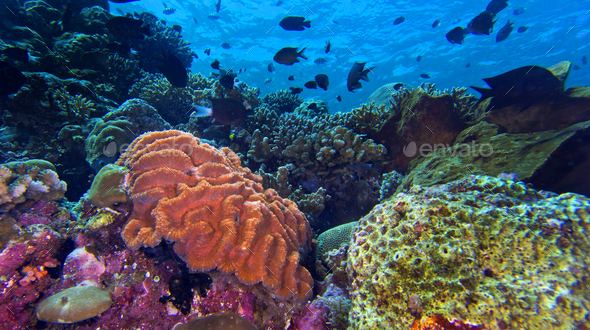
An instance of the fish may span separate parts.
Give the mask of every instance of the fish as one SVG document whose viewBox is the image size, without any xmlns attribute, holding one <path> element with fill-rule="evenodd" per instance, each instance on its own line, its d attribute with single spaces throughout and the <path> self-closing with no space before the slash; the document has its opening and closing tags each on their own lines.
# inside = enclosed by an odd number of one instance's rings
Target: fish
<svg viewBox="0 0 590 330">
<path fill-rule="evenodd" d="M 225 74 L 219 79 L 221 86 L 222 86 L 227 89 L 233 89 L 234 85 L 235 74 Z"/>
<path fill-rule="evenodd" d="M 309 28 L 311 27 L 311 21 L 305 21 L 305 18 L 300 16 L 285 16 L 279 23 L 279 24 L 284 30 L 291 31 L 303 31 L 306 27 Z"/>
<path fill-rule="evenodd" d="M 168 24 L 167 23 L 166 21 L 162 19 L 162 20 L 159 21 L 164 25 Z"/>
<path fill-rule="evenodd" d="M 527 26 L 520 26 L 517 30 L 518 33 L 523 33 L 528 30 L 529 27 Z"/>
<path fill-rule="evenodd" d="M 580 70 L 581 68 L 581 66 L 580 66 L 576 64 L 577 65 L 573 65 L 573 69 L 576 70 Z"/>
<path fill-rule="evenodd" d="M 520 15 L 525 13 L 526 11 L 526 7 L 524 6 L 520 6 L 516 8 L 513 12 L 514 15 Z"/>
<path fill-rule="evenodd" d="M 289 76 L 288 79 L 289 81 L 293 81 L 295 79 L 293 75 Z"/>
<path fill-rule="evenodd" d="M 398 83 L 393 86 L 394 90 L 399 91 L 404 84 L 402 83 Z"/>
<path fill-rule="evenodd" d="M 305 83 L 304 86 L 309 89 L 317 89 L 317 83 L 314 81 L 309 81 Z"/>
<path fill-rule="evenodd" d="M 202 117 L 209 116 L 213 118 L 211 123 L 217 123 L 225 125 L 235 125 L 241 123 L 246 116 L 246 109 L 243 103 L 237 100 L 229 98 L 222 98 L 218 99 L 208 99 L 211 103 L 211 108 L 193 104 L 194 109 L 196 110 L 191 113 L 190 117 Z"/>
<path fill-rule="evenodd" d="M 231 47 L 231 45 L 229 43 L 225 42 L 221 44 L 221 47 L 225 49 L 230 49 Z"/>
<path fill-rule="evenodd" d="M 484 11 L 478 15 L 468 23 L 467 29 L 473 34 L 478 35 L 489 35 L 493 29 L 493 25 L 495 24 L 494 17 L 495 19 L 495 14 L 489 11 Z"/>
<path fill-rule="evenodd" d="M 471 65 L 471 63 L 469 62 L 464 66 L 467 68 L 469 68 Z"/>
<path fill-rule="evenodd" d="M 507 24 L 499 31 L 496 37 L 496 42 L 500 42 L 503 41 L 508 38 L 513 29 L 513 23 L 512 23 L 508 20 Z"/>
<path fill-rule="evenodd" d="M 27 80 L 25 75 L 19 70 L 8 63 L 0 60 L 0 95 L 4 96 L 13 94 L 20 90 L 21 87 L 25 84 Z"/>
<path fill-rule="evenodd" d="M 437 28 L 435 27 L 439 26 L 441 20 L 439 19 L 438 19 L 434 21 L 432 25 L 432 28 Z"/>
<path fill-rule="evenodd" d="M 587 63 L 587 59 L 586 55 L 583 55 L 581 60 L 583 65 L 586 65 Z"/>
<path fill-rule="evenodd" d="M 324 49 L 325 53 L 328 53 L 330 51 L 331 47 L 331 42 L 329 41 L 327 41 L 325 46 Z"/>
<path fill-rule="evenodd" d="M 209 14 L 207 17 L 212 20 L 217 20 L 221 17 L 219 15 L 215 14 Z"/>
<path fill-rule="evenodd" d="M 11 59 L 25 63 L 29 63 L 29 55 L 27 50 L 17 47 L 9 47 L 2 50 L 3 55 L 4 54 Z"/>
<path fill-rule="evenodd" d="M 269 63 L 267 68 L 269 72 L 273 72 L 275 69 L 273 63 Z"/>
<path fill-rule="evenodd" d="M 197 25 L 198 25 L 198 20 L 195 18 L 193 18 L 194 23 Z"/>
<path fill-rule="evenodd" d="M 482 94 L 477 103 L 481 103 L 485 99 L 492 97 L 488 108 L 490 111 L 494 109 L 500 109 L 514 104 L 522 106 L 521 111 L 539 100 L 552 97 L 563 92 L 563 83 L 550 71 L 545 68 L 538 66 L 525 66 L 507 72 L 494 77 L 483 79 L 491 89 L 483 88 L 472 86 L 470 87 Z"/>
<path fill-rule="evenodd" d="M 301 51 L 297 52 L 298 48 L 294 47 L 284 47 L 276 53 L 273 59 L 278 63 L 286 65 L 292 65 L 295 63 L 300 62 L 298 58 L 299 57 L 306 59 L 307 58 L 303 53 L 306 48 L 304 47 Z"/>
<path fill-rule="evenodd" d="M 455 44 L 462 44 L 465 37 L 468 33 L 469 32 L 465 29 L 459 26 L 457 26 L 446 34 L 446 38 L 450 43 Z"/>
<path fill-rule="evenodd" d="M 172 86 L 177 87 L 185 87 L 188 81 L 188 74 L 185 66 L 169 49 L 166 55 L 161 47 L 162 57 L 157 59 L 163 63 L 155 66 L 166 78 Z"/>
<path fill-rule="evenodd" d="M 405 17 L 403 16 L 399 16 L 401 17 L 396 18 L 393 24 L 394 25 L 398 25 L 404 22 L 405 21 Z"/>
<path fill-rule="evenodd" d="M 488 5 L 485 10 L 494 14 L 497 14 L 508 6 L 508 1 L 506 0 L 492 0 Z"/>
<path fill-rule="evenodd" d="M 279 6 L 283 4 L 283 1 L 282 0 L 278 0 L 275 5 L 275 6 Z"/>
<path fill-rule="evenodd" d="M 141 39 L 145 36 L 151 36 L 151 31 L 149 25 L 145 25 L 143 20 L 122 16 L 114 16 L 108 20 L 105 26 L 112 33 L 119 36 L 123 37 L 127 37 L 137 39 Z"/>
<path fill-rule="evenodd" d="M 90 52 L 86 52 L 81 55 L 81 61 L 85 68 L 102 70 L 103 69 L 108 69 L 107 61 L 110 54 L 100 51 L 92 51 Z"/>
<path fill-rule="evenodd" d="M 211 51 L 210 48 L 206 48 L 208 49 L 205 49 L 204 53 L 208 55 L 209 56 Z"/>
<path fill-rule="evenodd" d="M 175 13 L 176 9 L 171 7 L 169 7 L 163 2 L 164 9 L 163 12 L 165 15 L 169 15 Z"/>
<path fill-rule="evenodd" d="M 211 63 L 211 67 L 214 69 L 219 70 L 220 66 L 219 67 L 220 62 L 216 59 Z"/>
<path fill-rule="evenodd" d="M 182 31 L 182 27 L 179 25 L 176 24 L 172 26 L 173 30 L 177 31 L 179 33 L 183 32 Z"/>
<path fill-rule="evenodd" d="M 268 84 L 272 82 L 274 80 L 271 78 L 266 78 L 264 82 L 264 84 Z"/>
<path fill-rule="evenodd" d="M 315 59 L 314 62 L 316 64 L 323 64 L 327 62 L 328 61 L 324 58 L 320 58 L 322 57 Z"/>
<path fill-rule="evenodd" d="M 220 11 L 221 4 L 221 0 L 218 0 L 217 4 L 216 5 L 216 12 L 219 13 Z"/>
<path fill-rule="evenodd" d="M 315 76 L 315 81 L 317 84 L 317 86 L 327 91 L 329 84 L 329 77 L 325 74 L 319 74 Z"/>
<path fill-rule="evenodd" d="M 342 101 L 342 99 L 340 95 L 338 95 L 336 99 L 340 102 Z"/>
<path fill-rule="evenodd" d="M 291 89 L 291 94 L 295 95 L 296 94 L 300 94 L 303 90 L 303 88 L 299 87 L 289 87 L 290 91 Z"/>
<path fill-rule="evenodd" d="M 420 77 L 426 79 L 432 78 L 431 77 L 431 76 L 425 73 L 420 74 Z"/>
<path fill-rule="evenodd" d="M 139 1 L 141 0 L 109 0 L 110 2 L 117 3 L 127 3 L 132 2 Z"/>
<path fill-rule="evenodd" d="M 371 70 L 375 68 L 375 67 L 364 69 L 366 62 L 356 62 L 352 67 L 349 73 L 347 80 L 347 86 L 348 90 L 352 92 L 356 89 L 362 88 L 362 85 L 359 80 L 370 81 L 367 75 Z"/>
<path fill-rule="evenodd" d="M 420 55 L 416 58 L 417 62 L 420 62 L 422 58 L 422 56 Z"/>
</svg>

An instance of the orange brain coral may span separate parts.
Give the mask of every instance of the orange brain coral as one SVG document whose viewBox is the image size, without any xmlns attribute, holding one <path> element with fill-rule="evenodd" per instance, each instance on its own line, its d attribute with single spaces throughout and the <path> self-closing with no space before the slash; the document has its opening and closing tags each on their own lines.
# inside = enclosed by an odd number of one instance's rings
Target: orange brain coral
<svg viewBox="0 0 590 330">
<path fill-rule="evenodd" d="M 278 297 L 285 300 L 292 297 L 303 302 L 311 293 L 313 281 L 309 272 L 299 264 L 299 250 L 309 250 L 311 242 L 311 230 L 308 222 L 293 201 L 280 198 L 274 190 L 263 191 L 261 177 L 242 167 L 239 157 L 228 148 L 217 149 L 200 141 L 190 134 L 172 130 L 147 133 L 135 139 L 116 163 L 130 168 L 123 185 L 133 200 L 134 208 L 129 220 L 123 229 L 122 236 L 127 245 L 133 249 L 156 246 L 163 239 L 174 242 L 174 250 L 193 271 L 208 271 L 216 268 L 227 275 L 233 273 L 244 284 L 253 285 L 261 282 L 266 288 L 273 290 Z"/>
</svg>

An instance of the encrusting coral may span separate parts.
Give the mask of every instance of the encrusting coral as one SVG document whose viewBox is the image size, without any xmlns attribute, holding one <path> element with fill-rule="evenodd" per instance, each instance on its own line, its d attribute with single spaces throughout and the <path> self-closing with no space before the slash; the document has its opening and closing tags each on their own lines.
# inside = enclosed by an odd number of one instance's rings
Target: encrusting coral
<svg viewBox="0 0 590 330">
<path fill-rule="evenodd" d="M 427 329 L 419 319 L 430 318 L 455 319 L 489 329 L 570 329 L 584 322 L 590 305 L 588 261 L 585 251 L 590 250 L 590 239 L 585 231 L 590 225 L 590 201 L 587 197 L 570 193 L 559 195 L 531 189 L 522 183 L 485 176 L 468 176 L 462 180 L 426 188 L 415 186 L 406 194 L 401 193 L 374 208 L 371 213 L 361 219 L 353 234 L 349 251 L 347 271 L 352 283 L 352 309 L 350 320 L 352 329 L 409 329 L 413 323 L 418 322 L 416 329 Z M 420 298 L 421 315 L 410 309 L 411 296 Z M 430 319 L 431 324 L 443 324 L 434 319 Z"/>
<path fill-rule="evenodd" d="M 249 169 L 241 167 L 239 157 L 228 148 L 216 149 L 189 134 L 174 130 L 148 133 L 136 138 L 116 163 L 131 169 L 122 186 L 128 191 L 134 206 L 133 211 L 122 232 L 123 239 L 130 248 L 155 247 L 163 238 L 174 243 L 174 250 L 193 271 L 208 271 L 215 268 L 225 274 L 234 274 L 243 284 L 252 285 L 260 283 L 283 301 L 294 297 L 297 301 L 303 301 L 310 296 L 313 283 L 310 273 L 303 267 L 299 265 L 300 251 L 310 250 L 311 230 L 309 224 L 294 202 L 280 198 L 274 190 L 269 189 L 264 192 L 261 184 L 262 178 L 251 173 Z"/>
<path fill-rule="evenodd" d="M 126 167 L 111 164 L 107 164 L 97 173 L 87 194 L 88 200 L 95 206 L 100 208 L 111 207 L 120 203 L 124 203 L 129 201 L 127 194 L 121 187 L 123 181 L 125 176 L 129 171 Z"/>
</svg>

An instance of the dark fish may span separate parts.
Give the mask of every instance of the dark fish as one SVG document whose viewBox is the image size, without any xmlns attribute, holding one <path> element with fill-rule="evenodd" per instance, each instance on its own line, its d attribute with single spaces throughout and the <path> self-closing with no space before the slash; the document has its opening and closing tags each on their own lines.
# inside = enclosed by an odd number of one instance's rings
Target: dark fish
<svg viewBox="0 0 590 330">
<path fill-rule="evenodd" d="M 442 20 L 438 19 L 434 21 L 432 25 L 432 28 L 436 28 L 440 23 L 440 21 Z"/>
<path fill-rule="evenodd" d="M 398 83 L 393 86 L 394 90 L 398 91 L 404 84 L 402 83 Z"/>
<path fill-rule="evenodd" d="M 420 74 L 420 77 L 426 79 L 432 78 L 431 77 L 431 76 L 425 73 Z"/>
<path fill-rule="evenodd" d="M 29 63 L 29 58 L 28 51 L 25 49 L 20 48 L 16 47 L 8 47 L 10 48 L 6 48 L 1 52 L 11 59 L 25 63 Z"/>
<path fill-rule="evenodd" d="M 193 18 L 194 23 L 198 25 L 198 20 L 195 18 Z"/>
<path fill-rule="evenodd" d="M 488 5 L 486 8 L 486 11 L 488 11 L 494 14 L 497 14 L 502 10 L 508 6 L 508 1 L 506 0 L 492 0 Z"/>
<path fill-rule="evenodd" d="M 165 15 L 169 15 L 175 13 L 176 9 L 171 7 L 169 7 L 163 2 L 164 9 L 163 12 Z"/>
<path fill-rule="evenodd" d="M 496 37 L 496 42 L 500 42 L 508 38 L 513 29 L 513 23 L 512 23 L 508 20 L 507 24 L 499 31 Z"/>
<path fill-rule="evenodd" d="M 81 57 L 81 61 L 85 68 L 96 69 L 100 70 L 104 69 L 108 69 L 107 61 L 110 54 L 100 51 L 92 51 L 83 53 Z"/>
<path fill-rule="evenodd" d="M 26 77 L 16 68 L 12 66 L 8 63 L 0 60 L 0 95 L 8 95 L 16 93 L 26 82 Z"/>
<path fill-rule="evenodd" d="M 423 57 L 419 55 L 416 59 L 418 63 L 419 62 L 420 62 L 422 58 Z"/>
<path fill-rule="evenodd" d="M 337 99 L 340 103 L 342 100 L 341 96 L 339 95 L 338 94 Z"/>
<path fill-rule="evenodd" d="M 231 45 L 229 43 L 225 42 L 221 44 L 221 47 L 225 49 L 230 49 L 231 47 Z"/>
<path fill-rule="evenodd" d="M 298 58 L 299 57 L 306 59 L 307 58 L 303 53 L 306 48 L 304 47 L 301 51 L 297 52 L 298 48 L 294 47 L 285 47 L 278 51 L 273 58 L 277 63 L 288 65 L 292 65 L 295 63 L 300 62 Z"/>
<path fill-rule="evenodd" d="M 166 78 L 172 86 L 177 87 L 185 87 L 188 81 L 188 76 L 186 67 L 169 49 L 167 55 L 165 55 L 164 51 L 161 47 L 162 57 L 158 59 L 163 63 L 155 66 Z"/>
<path fill-rule="evenodd" d="M 584 55 L 581 60 L 583 65 L 586 65 L 587 63 L 587 59 L 586 55 Z"/>
<path fill-rule="evenodd" d="M 329 41 L 327 41 L 324 49 L 326 54 L 327 53 L 330 51 L 331 47 L 331 42 Z"/>
<path fill-rule="evenodd" d="M 361 62 L 363 63 L 356 62 L 352 67 L 349 73 L 347 80 L 347 87 L 349 91 L 354 92 L 355 89 L 362 88 L 362 86 L 359 80 L 370 81 L 367 75 L 371 70 L 375 68 L 375 67 L 364 69 L 366 62 Z"/>
<path fill-rule="evenodd" d="M 216 12 L 219 13 L 220 11 L 221 4 L 221 0 L 218 0 L 217 4 L 216 5 Z"/>
<path fill-rule="evenodd" d="M 269 63 L 267 68 L 269 72 L 273 72 L 275 69 L 273 63 Z"/>
<path fill-rule="evenodd" d="M 324 58 L 320 58 L 322 57 L 315 59 L 314 62 L 316 64 L 323 64 L 327 62 L 328 61 Z"/>
<path fill-rule="evenodd" d="M 523 33 L 528 30 L 529 27 L 527 26 L 522 26 L 518 28 L 517 31 L 519 33 Z"/>
<path fill-rule="evenodd" d="M 144 35 L 149 36 L 151 35 L 150 26 L 148 25 L 143 25 L 143 20 L 141 20 L 123 16 L 114 16 L 107 21 L 106 26 L 109 31 L 114 34 L 123 37 L 127 37 L 136 39 L 140 39 L 144 38 Z"/>
<path fill-rule="evenodd" d="M 465 37 L 468 32 L 467 30 L 459 26 L 453 29 L 446 34 L 446 37 L 449 42 L 453 44 L 462 44 Z"/>
<path fill-rule="evenodd" d="M 307 26 L 307 28 L 311 27 L 311 22 L 309 21 L 305 21 L 305 17 L 295 16 L 286 16 L 280 21 L 279 25 L 284 29 L 288 31 L 303 31 Z"/>
<path fill-rule="evenodd" d="M 215 14 L 209 14 L 207 17 L 212 20 L 217 20 L 221 17 L 219 15 Z"/>
<path fill-rule="evenodd" d="M 329 84 L 329 79 L 327 75 L 325 74 L 319 74 L 315 76 L 315 81 L 317 84 L 317 86 L 325 90 L 325 92 L 328 88 Z"/>
<path fill-rule="evenodd" d="M 513 12 L 514 15 L 520 15 L 525 13 L 526 11 L 526 7 L 524 6 L 520 6 L 516 8 Z"/>
<path fill-rule="evenodd" d="M 114 3 L 125 3 L 138 1 L 140 0 L 108 0 Z"/>
<path fill-rule="evenodd" d="M 164 25 L 166 25 L 167 22 L 166 21 L 162 19 L 162 20 L 159 21 Z"/>
<path fill-rule="evenodd" d="M 471 66 L 471 63 L 468 62 L 465 67 L 468 68 Z"/>
<path fill-rule="evenodd" d="M 229 133 L 220 130 L 208 128 L 207 128 L 203 130 L 203 136 L 205 139 L 212 140 L 219 140 L 228 139 L 230 138 Z"/>
<path fill-rule="evenodd" d="M 518 68 L 494 77 L 483 79 L 491 89 L 470 86 L 482 94 L 478 103 L 490 97 L 493 98 L 489 105 L 489 109 L 500 109 L 515 104 L 522 106 L 521 110 L 525 109 L 536 101 L 562 93 L 563 85 L 558 78 L 554 76 L 552 72 L 542 67 L 536 66 L 527 66 Z"/>
<path fill-rule="evenodd" d="M 213 118 L 212 122 L 227 125 L 234 125 L 242 122 L 246 115 L 246 109 L 243 103 L 237 100 L 228 98 L 224 98 L 222 99 L 210 99 L 212 106 L 209 108 L 193 104 L 193 107 L 197 110 L 191 113 L 191 117 L 201 117 L 210 116 Z"/>
<path fill-rule="evenodd" d="M 489 35 L 493 29 L 493 26 L 496 21 L 494 22 L 495 14 L 489 11 L 484 11 L 477 16 L 469 22 L 467 28 L 472 34 L 479 35 Z"/>
<path fill-rule="evenodd" d="M 577 65 L 573 65 L 573 69 L 576 70 L 580 70 L 581 68 L 581 66 Z"/>
<path fill-rule="evenodd" d="M 291 89 L 291 94 L 300 94 L 303 90 L 303 88 L 297 87 L 289 87 L 290 91 Z"/>
<path fill-rule="evenodd" d="M 282 0 L 278 0 L 276 4 L 275 5 L 275 6 L 279 6 L 283 4 L 283 1 Z"/>
<path fill-rule="evenodd" d="M 210 55 L 211 50 L 209 49 L 211 48 L 206 48 L 208 49 L 205 49 L 204 53 L 208 55 Z"/>
<path fill-rule="evenodd" d="M 313 89 L 317 89 L 317 83 L 314 81 L 309 81 L 304 84 L 304 85 L 306 88 Z"/>
<path fill-rule="evenodd" d="M 293 81 L 295 79 L 293 75 L 289 76 L 288 79 L 289 81 Z"/>
<path fill-rule="evenodd" d="M 227 89 L 233 89 L 234 85 L 234 82 L 235 74 L 225 74 L 227 75 L 223 75 L 219 80 L 221 85 Z"/>
<path fill-rule="evenodd" d="M 182 27 L 179 25 L 176 24 L 172 26 L 173 30 L 177 31 L 179 33 L 183 32 L 182 31 Z"/>
<path fill-rule="evenodd" d="M 219 70 L 219 66 L 220 62 L 216 59 L 211 63 L 211 67 L 214 69 Z"/>
<path fill-rule="evenodd" d="M 403 16 L 399 16 L 401 17 L 396 18 L 393 24 L 394 25 L 398 25 L 404 22 L 405 21 L 405 17 Z"/>
</svg>

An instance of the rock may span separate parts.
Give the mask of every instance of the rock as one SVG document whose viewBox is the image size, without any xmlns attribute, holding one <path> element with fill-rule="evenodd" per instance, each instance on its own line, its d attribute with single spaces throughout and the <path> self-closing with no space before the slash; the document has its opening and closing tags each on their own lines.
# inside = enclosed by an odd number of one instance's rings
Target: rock
<svg viewBox="0 0 590 330">
<path fill-rule="evenodd" d="M 371 94 L 367 100 L 366 104 L 370 104 L 371 102 L 375 102 L 375 105 L 378 106 L 384 105 L 389 106 L 390 104 L 390 99 L 393 99 L 392 94 L 396 93 L 394 86 L 400 83 L 399 82 L 386 84 L 380 87 Z M 405 88 L 409 86 L 404 85 Z"/>
</svg>

